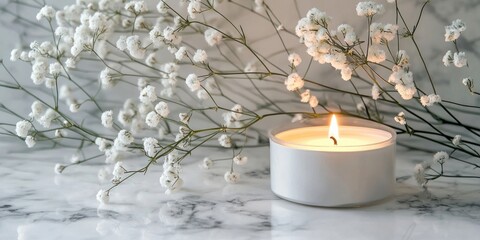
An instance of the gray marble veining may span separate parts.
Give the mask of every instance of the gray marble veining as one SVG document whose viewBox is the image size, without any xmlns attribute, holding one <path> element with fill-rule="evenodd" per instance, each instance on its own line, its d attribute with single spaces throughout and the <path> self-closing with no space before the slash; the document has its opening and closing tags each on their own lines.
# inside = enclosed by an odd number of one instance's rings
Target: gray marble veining
<svg viewBox="0 0 480 240">
<path fill-rule="evenodd" d="M 92 164 L 68 169 L 61 175 L 53 174 L 53 165 L 59 160 L 54 157 L 62 154 L 57 151 L 46 152 L 39 155 L 27 154 L 3 154 L 0 164 L 0 239 L 434 239 L 478 239 L 480 232 L 480 181 L 447 179 L 433 182 L 427 191 L 417 187 L 411 176 L 411 170 L 416 160 L 405 153 L 399 153 L 397 163 L 397 182 L 395 195 L 388 199 L 369 206 L 354 208 L 318 208 L 294 204 L 278 198 L 269 189 L 269 166 L 267 149 L 257 149 L 251 152 L 249 165 L 238 169 L 242 174 L 241 183 L 234 185 L 225 184 L 222 176 L 228 163 L 219 163 L 209 170 L 199 169 L 197 160 L 189 159 L 184 166 L 185 188 L 181 192 L 165 196 L 158 182 L 161 169 L 159 165 L 145 176 L 137 177 L 116 189 L 111 195 L 111 205 L 99 205 L 94 196 L 100 187 L 108 187 L 108 183 L 100 182 L 96 175 L 102 165 Z M 133 159 L 125 161 L 132 166 L 139 165 L 138 160 Z"/>
</svg>

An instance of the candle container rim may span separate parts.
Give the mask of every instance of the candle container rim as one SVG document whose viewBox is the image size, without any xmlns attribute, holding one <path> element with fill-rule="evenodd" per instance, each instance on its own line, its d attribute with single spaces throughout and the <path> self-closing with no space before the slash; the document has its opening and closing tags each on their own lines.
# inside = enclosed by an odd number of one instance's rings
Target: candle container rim
<svg viewBox="0 0 480 240">
<path fill-rule="evenodd" d="M 291 143 L 285 141 L 278 138 L 276 135 L 283 132 L 294 129 L 306 127 L 329 126 L 330 117 L 320 117 L 316 118 L 303 119 L 299 121 L 279 126 L 268 131 L 268 133 L 270 140 L 280 145 L 293 148 L 297 147 L 302 148 L 308 148 L 314 151 L 320 149 L 324 152 L 335 152 L 334 150 L 330 151 L 323 146 L 318 146 L 305 144 Z M 370 147 L 388 145 L 395 144 L 397 135 L 394 129 L 388 126 L 372 121 L 364 119 L 352 117 L 342 116 L 341 121 L 342 124 L 339 123 L 339 127 L 343 126 L 360 127 L 364 127 L 377 129 L 382 130 L 388 132 L 391 136 L 387 140 L 366 144 L 350 146 L 335 146 L 335 148 L 348 150 L 349 149 L 356 149 L 364 147 Z"/>
</svg>

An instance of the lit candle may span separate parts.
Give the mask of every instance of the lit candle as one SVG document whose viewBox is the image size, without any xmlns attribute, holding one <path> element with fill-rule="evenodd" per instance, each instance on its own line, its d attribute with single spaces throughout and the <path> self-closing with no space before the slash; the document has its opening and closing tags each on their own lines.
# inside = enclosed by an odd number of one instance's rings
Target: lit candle
<svg viewBox="0 0 480 240">
<path fill-rule="evenodd" d="M 310 126 L 299 128 L 290 129 L 279 133 L 275 135 L 276 138 L 282 141 L 287 145 L 297 148 L 311 150 L 341 152 L 365 150 L 378 148 L 383 143 L 388 145 L 390 139 L 392 139 L 392 135 L 390 132 L 375 128 L 358 126 L 342 126 L 339 128 L 335 115 L 333 115 L 331 119 L 330 126 Z"/>
<path fill-rule="evenodd" d="M 288 125 L 270 132 L 271 176 L 272 189 L 274 193 L 283 198 L 296 202 L 319 206 L 349 206 L 363 204 L 385 198 L 392 193 L 394 184 L 395 142 L 396 135 L 393 129 L 373 122 L 350 118 L 340 118 L 340 126 L 334 114 L 328 127 L 327 119 L 314 119 Z"/>
</svg>

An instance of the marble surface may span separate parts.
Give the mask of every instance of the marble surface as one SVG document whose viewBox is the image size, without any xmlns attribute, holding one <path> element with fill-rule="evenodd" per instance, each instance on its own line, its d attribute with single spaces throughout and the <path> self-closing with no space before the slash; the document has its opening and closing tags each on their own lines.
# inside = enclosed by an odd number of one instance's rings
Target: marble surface
<svg viewBox="0 0 480 240">
<path fill-rule="evenodd" d="M 156 167 L 145 176 L 138 176 L 111 193 L 111 205 L 100 205 L 94 198 L 99 188 L 109 186 L 97 179 L 97 171 L 105 166 L 99 162 L 68 169 L 59 176 L 52 171 L 56 162 L 65 161 L 71 150 L 31 153 L 5 152 L 5 146 L 0 161 L 0 239 L 217 239 L 477 239 L 480 235 L 480 180 L 442 180 L 432 183 L 427 192 L 417 186 L 411 176 L 411 170 L 415 163 L 429 157 L 420 153 L 399 152 L 397 162 L 397 182 L 394 196 L 377 204 L 358 208 L 321 208 L 299 205 L 279 199 L 270 191 L 268 148 L 251 150 L 249 164 L 237 170 L 242 174 L 240 183 L 230 186 L 223 181 L 223 174 L 229 163 L 218 163 L 210 171 L 199 168 L 197 159 L 188 159 L 183 169 L 185 184 L 183 191 L 172 195 L 165 195 L 158 182 L 161 166 Z M 141 160 L 131 159 L 125 162 L 130 166 L 139 165 Z"/>
</svg>

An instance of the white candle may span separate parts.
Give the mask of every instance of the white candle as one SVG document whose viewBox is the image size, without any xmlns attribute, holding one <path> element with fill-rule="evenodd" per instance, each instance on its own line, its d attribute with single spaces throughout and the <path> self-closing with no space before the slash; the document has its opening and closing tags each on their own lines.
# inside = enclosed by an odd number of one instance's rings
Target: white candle
<svg viewBox="0 0 480 240">
<path fill-rule="evenodd" d="M 373 122 L 341 117 L 338 125 L 336 119 L 332 119 L 329 127 L 326 119 L 316 119 L 288 125 L 270 132 L 271 174 L 272 189 L 274 193 L 283 198 L 296 202 L 319 206 L 348 206 L 362 204 L 385 198 L 393 192 L 394 180 L 395 140 L 396 134 L 392 129 Z"/>
</svg>

